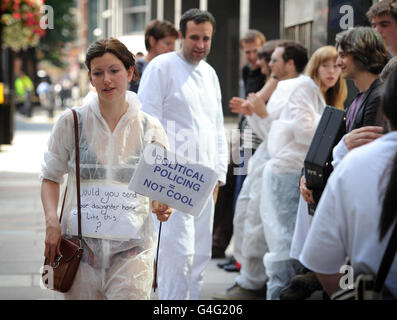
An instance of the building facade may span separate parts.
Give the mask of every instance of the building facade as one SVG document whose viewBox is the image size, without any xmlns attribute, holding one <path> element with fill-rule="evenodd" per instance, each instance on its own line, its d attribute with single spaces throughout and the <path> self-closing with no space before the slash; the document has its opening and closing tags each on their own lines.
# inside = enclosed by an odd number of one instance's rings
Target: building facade
<svg viewBox="0 0 397 320">
<path fill-rule="evenodd" d="M 231 115 L 228 105 L 228 101 L 239 94 L 239 83 L 241 67 L 245 62 L 239 47 L 239 38 L 249 29 L 257 29 L 264 33 L 267 39 L 287 39 L 299 41 L 307 48 L 310 54 L 319 47 L 329 44 L 333 45 L 336 34 L 344 29 L 359 25 L 369 25 L 365 15 L 370 6 L 379 0 L 227 0 L 81 0 L 88 1 L 89 15 L 88 38 L 90 42 L 103 37 L 115 37 L 121 40 L 134 53 L 141 51 L 145 54 L 144 37 L 144 31 L 146 26 L 153 18 L 170 20 L 178 28 L 181 14 L 192 7 L 210 11 L 216 19 L 217 26 L 213 41 L 211 53 L 206 60 L 217 70 L 221 85 L 223 100 L 224 115 Z M 354 87 L 350 92 L 354 93 Z"/>
</svg>

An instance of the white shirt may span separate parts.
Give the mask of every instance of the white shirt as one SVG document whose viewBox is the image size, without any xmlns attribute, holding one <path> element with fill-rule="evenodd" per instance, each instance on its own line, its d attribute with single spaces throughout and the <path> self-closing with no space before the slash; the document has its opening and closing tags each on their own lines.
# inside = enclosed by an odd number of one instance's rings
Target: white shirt
<svg viewBox="0 0 397 320">
<path fill-rule="evenodd" d="M 218 78 L 215 71 L 209 64 L 202 60 L 197 65 L 189 64 L 177 51 L 156 56 L 148 65 L 143 74 L 137 94 L 142 102 L 142 110 L 160 120 L 167 133 L 171 150 L 215 170 L 221 182 L 225 184 L 226 178 L 228 155 L 228 151 L 224 129 L 220 87 Z"/>
<path fill-rule="evenodd" d="M 332 166 L 335 168 L 343 159 L 349 151 L 344 141 L 346 135 L 344 135 L 337 145 L 333 148 L 333 155 Z"/>
<path fill-rule="evenodd" d="M 295 78 L 280 81 L 268 102 L 267 107 L 268 116 L 262 119 L 256 115 L 248 116 L 248 122 L 261 139 L 267 140 L 269 156 L 273 159 L 273 166 L 279 172 L 293 172 L 300 171 L 303 165 L 303 161 L 325 106 L 325 101 L 318 87 L 310 77 L 301 75 Z"/>
<path fill-rule="evenodd" d="M 392 230 L 394 226 L 393 224 L 383 241 L 379 242 L 378 226 L 383 202 L 383 196 L 390 172 L 391 164 L 397 148 L 397 132 L 392 132 L 374 141 L 351 151 L 331 174 L 314 216 L 311 227 L 299 260 L 308 268 L 316 272 L 326 274 L 334 274 L 339 273 L 340 268 L 345 262 L 346 257 L 350 257 L 355 276 L 361 273 L 373 273 L 377 272 Z M 386 285 L 393 295 L 397 296 L 397 264 L 395 259 L 386 281 Z"/>
</svg>

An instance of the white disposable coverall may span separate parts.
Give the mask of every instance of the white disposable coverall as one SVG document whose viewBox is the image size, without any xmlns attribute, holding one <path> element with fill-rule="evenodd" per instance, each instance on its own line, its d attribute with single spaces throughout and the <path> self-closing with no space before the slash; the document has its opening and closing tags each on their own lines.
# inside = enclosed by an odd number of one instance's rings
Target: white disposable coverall
<svg viewBox="0 0 397 320">
<path fill-rule="evenodd" d="M 228 149 L 224 130 L 220 88 L 218 78 L 215 71 L 209 64 L 202 60 L 196 65 L 190 64 L 177 51 L 157 56 L 149 63 L 141 79 L 138 93 L 144 111 L 160 120 L 167 133 L 171 150 L 178 153 L 215 170 L 218 175 L 218 180 L 224 184 L 226 179 L 228 156 Z M 199 299 L 202 285 L 204 271 L 211 258 L 212 233 L 214 209 L 212 196 L 198 218 L 176 211 L 162 228 L 159 253 L 158 270 L 158 289 L 160 299 Z"/>
<path fill-rule="evenodd" d="M 121 215 L 114 215 L 116 221 L 111 224 L 112 228 L 98 236 L 87 232 L 88 217 L 94 215 L 96 211 L 84 205 L 87 200 L 83 195 L 85 190 L 121 191 L 131 196 L 132 194 L 127 187 L 146 144 L 154 140 L 167 147 L 168 146 L 166 134 L 158 120 L 140 111 L 140 103 L 135 93 L 127 91 L 126 98 L 129 106 L 112 133 L 101 115 L 96 94 L 89 94 L 83 106 L 77 108 L 79 123 L 79 139 L 82 204 L 82 228 L 84 253 L 75 279 L 71 288 L 65 295 L 65 299 L 149 299 L 153 278 L 154 251 L 157 239 L 148 198 L 135 194 L 133 202 L 127 200 L 123 202 L 124 208 L 118 211 Z M 75 149 L 73 116 L 71 110 L 65 110 L 55 124 L 48 142 L 48 150 L 45 154 L 40 179 L 47 179 L 62 184 L 63 175 L 68 173 L 67 192 L 62 221 L 62 234 L 70 236 L 77 235 L 76 195 Z M 127 227 L 126 231 L 131 231 L 130 236 L 118 233 L 119 227 Z M 111 208 L 100 212 L 113 217 Z M 100 205 L 102 199 L 95 204 Z"/>
<path fill-rule="evenodd" d="M 233 254 L 237 261 L 241 264 L 240 275 L 236 277 L 236 282 L 242 287 L 246 289 L 255 290 L 261 289 L 264 285 L 266 281 L 266 275 L 263 262 L 263 256 L 268 250 L 264 234 L 260 213 L 260 205 L 262 178 L 263 169 L 269 158 L 267 151 L 267 143 L 264 139 L 253 155 L 249 160 L 249 168 L 247 176 L 237 199 L 233 223 L 234 243 Z"/>
<path fill-rule="evenodd" d="M 390 171 L 397 147 L 397 132 L 393 131 L 372 142 L 350 151 L 332 173 L 322 194 L 299 260 L 308 268 L 316 272 L 324 274 L 338 274 L 348 256 L 354 271 L 354 276 L 364 273 L 376 274 L 390 238 L 395 222 L 391 226 L 383 240 L 379 242 L 378 228 L 385 190 L 390 178 Z M 397 298 L 397 258 L 396 256 L 385 281 L 385 285 L 393 295 Z"/>
<path fill-rule="evenodd" d="M 267 136 L 267 151 L 270 159 L 263 168 L 260 205 L 260 213 L 266 242 L 268 249 L 264 256 L 263 261 L 268 279 L 267 288 L 267 299 L 278 299 L 280 290 L 287 285 L 291 278 L 301 268 L 300 264 L 289 258 L 291 242 L 294 230 L 299 197 L 299 182 L 302 165 L 313 135 L 325 106 L 325 101 L 318 87 L 311 78 L 301 75 L 296 78 L 280 81 L 276 89 L 273 93 L 267 105 L 268 117 L 261 119 L 255 115 L 247 118 L 254 131 L 262 132 L 262 136 Z"/>
<path fill-rule="evenodd" d="M 308 204 L 300 194 L 299 197 L 299 201 L 295 228 L 291 245 L 290 256 L 295 259 L 299 260 L 299 256 L 303 247 L 305 241 L 312 221 L 313 216 L 309 215 Z"/>
</svg>

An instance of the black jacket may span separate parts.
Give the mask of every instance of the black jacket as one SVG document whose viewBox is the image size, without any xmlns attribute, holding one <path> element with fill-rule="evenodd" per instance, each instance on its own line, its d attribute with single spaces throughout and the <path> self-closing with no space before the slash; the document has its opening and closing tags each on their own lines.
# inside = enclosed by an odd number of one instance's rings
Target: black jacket
<svg viewBox="0 0 397 320">
<path fill-rule="evenodd" d="M 381 91 L 382 83 L 378 77 L 371 85 L 365 94 L 357 111 L 352 123 L 351 130 L 363 127 L 364 126 L 368 126 L 381 125 L 377 121 L 377 113 L 380 105 L 381 99 Z"/>
</svg>

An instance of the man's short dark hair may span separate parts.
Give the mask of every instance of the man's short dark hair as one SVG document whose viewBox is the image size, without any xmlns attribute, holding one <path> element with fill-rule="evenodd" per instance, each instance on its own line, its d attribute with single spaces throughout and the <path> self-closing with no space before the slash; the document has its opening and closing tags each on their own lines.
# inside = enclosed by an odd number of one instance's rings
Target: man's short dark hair
<svg viewBox="0 0 397 320">
<path fill-rule="evenodd" d="M 147 26 L 145 32 L 145 46 L 148 52 L 151 49 L 149 37 L 151 36 L 157 41 L 164 38 L 168 36 L 172 36 L 176 38 L 177 40 L 178 36 L 178 33 L 173 24 L 170 22 L 166 20 L 161 21 L 156 19 L 150 22 Z"/>
<path fill-rule="evenodd" d="M 290 60 L 293 60 L 295 65 L 296 70 L 298 73 L 302 73 L 308 61 L 308 54 L 307 49 L 300 44 L 300 43 L 292 41 L 287 41 L 278 45 L 278 47 L 282 47 L 284 48 L 284 52 L 282 56 L 283 60 L 286 62 Z"/>
<path fill-rule="evenodd" d="M 340 47 L 346 54 L 352 54 L 357 67 L 362 70 L 366 70 L 374 74 L 379 74 L 388 61 L 388 54 L 381 35 L 375 30 L 369 27 L 355 27 L 336 34 L 336 48 Z"/>
<path fill-rule="evenodd" d="M 186 33 L 186 27 L 188 22 L 193 20 L 196 24 L 200 24 L 205 22 L 209 22 L 212 24 L 213 28 L 213 34 L 215 33 L 216 23 L 215 19 L 211 13 L 207 11 L 205 11 L 195 8 L 191 9 L 190 9 L 184 13 L 183 14 L 180 20 L 180 31 L 183 37 L 185 37 Z"/>
<path fill-rule="evenodd" d="M 372 21 L 375 17 L 380 16 L 391 15 L 397 23 L 397 1 L 395 0 L 383 0 L 372 5 L 366 14 L 369 20 Z"/>
</svg>

